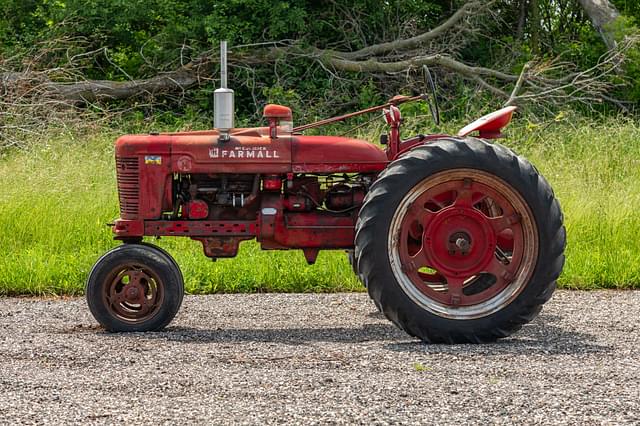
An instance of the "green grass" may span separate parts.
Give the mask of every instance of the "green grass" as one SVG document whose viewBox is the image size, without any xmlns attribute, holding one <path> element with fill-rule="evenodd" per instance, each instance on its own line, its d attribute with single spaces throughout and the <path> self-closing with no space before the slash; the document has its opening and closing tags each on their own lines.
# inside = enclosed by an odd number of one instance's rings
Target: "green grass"
<svg viewBox="0 0 640 426">
<path fill-rule="evenodd" d="M 627 121 L 622 123 L 612 122 L 596 124 L 581 121 L 575 125 L 558 125 L 546 130 L 521 128 L 511 132 L 513 140 L 525 141 L 519 145 L 510 144 L 533 162 L 551 183 L 563 209 L 568 236 L 567 261 L 560 282 L 563 287 L 581 289 L 606 288 L 640 288 L 640 191 L 640 127 L 637 122 Z"/>
<path fill-rule="evenodd" d="M 12 152 L 0 159 L 0 294 L 76 294 L 82 292 L 85 279 L 92 265 L 99 256 L 116 245 L 106 224 L 118 215 L 112 145 L 116 134 L 104 131 L 99 135 L 78 140 L 59 138 L 26 151 Z M 611 122 L 596 124 L 580 121 L 581 124 L 555 123 L 545 128 L 523 125 L 512 127 L 505 143 L 530 159 L 553 185 L 565 213 L 569 241 L 566 266 L 560 284 L 569 288 L 640 288 L 640 128 L 636 122 Z M 321 252 L 316 265 L 307 266 L 300 251 L 264 252 L 253 242 L 242 243 L 238 258 L 212 262 L 202 255 L 201 244 L 186 238 L 165 238 L 157 242 L 173 254 L 183 270 L 188 291 L 192 293 L 270 291 L 361 291 L 361 286 L 354 277 L 343 252 Z"/>
</svg>

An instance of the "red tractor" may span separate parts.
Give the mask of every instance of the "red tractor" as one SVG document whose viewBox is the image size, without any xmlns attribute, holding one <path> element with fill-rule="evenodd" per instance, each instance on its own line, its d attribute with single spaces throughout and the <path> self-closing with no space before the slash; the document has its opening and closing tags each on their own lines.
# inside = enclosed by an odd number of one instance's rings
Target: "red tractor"
<svg viewBox="0 0 640 426">
<path fill-rule="evenodd" d="M 215 92 L 215 130 L 208 131 L 122 136 L 116 143 L 115 152 L 121 217 L 111 226 L 116 238 L 124 243 L 101 257 L 92 269 L 85 289 L 89 308 L 100 324 L 110 331 L 149 331 L 165 328 L 178 312 L 183 296 L 183 278 L 177 263 L 162 249 L 142 241 L 144 236 L 187 236 L 202 243 L 205 255 L 214 259 L 236 256 L 241 241 L 256 239 L 264 250 L 301 249 L 311 265 L 321 249 L 347 249 L 353 268 L 378 308 L 388 319 L 409 334 L 429 342 L 489 342 L 511 334 L 533 319 L 552 294 L 563 266 L 566 236 L 560 207 L 549 184 L 530 163 L 507 148 L 486 141 L 500 136 L 500 130 L 509 122 L 514 108 L 505 108 L 470 124 L 456 136 L 437 134 L 400 138 L 401 115 L 398 104 L 427 98 L 396 96 L 388 104 L 295 128 L 289 107 L 268 104 L 263 110 L 268 127 L 242 128 L 233 127 L 233 91 L 226 88 L 226 48 L 223 44 L 221 63 L 222 88 Z M 390 129 L 380 139 L 386 150 L 365 141 L 343 137 L 302 135 L 303 130 L 379 109 Z M 466 136 L 478 131 L 480 139 Z"/>
</svg>

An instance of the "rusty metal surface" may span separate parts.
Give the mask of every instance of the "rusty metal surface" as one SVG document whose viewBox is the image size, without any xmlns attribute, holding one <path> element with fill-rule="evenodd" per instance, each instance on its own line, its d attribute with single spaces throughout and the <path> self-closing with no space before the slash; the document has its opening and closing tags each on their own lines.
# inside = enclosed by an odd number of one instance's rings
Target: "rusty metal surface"
<svg viewBox="0 0 640 426">
<path fill-rule="evenodd" d="M 380 172 L 386 167 L 388 160 L 386 153 L 376 146 L 366 141 L 334 136 L 295 136 L 293 142 L 292 171 L 299 173 L 322 173 L 345 172 Z"/>
<path fill-rule="evenodd" d="M 121 320 L 131 322 L 140 322 L 148 320 L 156 314 L 164 299 L 164 282 L 158 275 L 141 265 L 132 263 L 119 266 L 111 271 L 105 281 L 105 287 L 102 292 L 103 305 L 108 309 L 113 316 Z"/>
<path fill-rule="evenodd" d="M 202 243 L 205 256 L 216 259 L 216 258 L 235 257 L 238 252 L 240 241 L 252 239 L 254 237 L 250 237 L 214 237 L 200 238 L 194 237 L 193 239 Z"/>
<path fill-rule="evenodd" d="M 346 120 L 353 117 L 373 112 L 379 111 L 392 106 L 396 106 L 403 103 L 424 99 L 426 95 L 419 95 L 414 97 L 400 96 L 394 96 L 387 104 L 372 107 L 339 116 L 326 119 L 293 128 L 294 132 L 301 132 L 308 129 L 319 127 L 329 124 Z"/>
<path fill-rule="evenodd" d="M 116 159 L 116 165 L 118 192 L 119 196 L 120 214 L 123 219 L 134 219 L 138 217 L 139 209 L 140 184 L 139 179 L 139 157 L 120 157 Z"/>
<path fill-rule="evenodd" d="M 145 229 L 145 235 L 160 236 L 256 236 L 256 223 L 252 221 L 202 221 L 176 220 L 174 221 L 166 220 L 164 221 L 147 221 L 144 223 Z"/>
</svg>

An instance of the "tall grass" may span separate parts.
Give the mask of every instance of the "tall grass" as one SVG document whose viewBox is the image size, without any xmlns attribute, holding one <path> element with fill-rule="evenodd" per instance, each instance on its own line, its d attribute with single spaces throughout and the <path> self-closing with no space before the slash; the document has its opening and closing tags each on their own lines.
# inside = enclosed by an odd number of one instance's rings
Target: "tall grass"
<svg viewBox="0 0 640 426">
<path fill-rule="evenodd" d="M 76 294 L 82 292 L 84 282 L 92 265 L 99 256 L 116 245 L 106 224 L 118 215 L 113 154 L 114 133 L 106 131 L 98 135 L 77 140 L 59 138 L 27 151 L 13 151 L 0 160 L 0 294 Z M 640 127 L 634 121 L 595 123 L 581 121 L 573 125 L 569 122 L 555 123 L 545 128 L 523 124 L 509 128 L 509 138 L 503 142 L 531 160 L 553 185 L 565 213 L 569 241 L 566 266 L 560 281 L 562 286 L 572 288 L 640 288 Z M 193 293 L 267 291 L 358 291 L 362 287 L 354 277 L 343 252 L 322 252 L 314 266 L 307 266 L 300 251 L 264 252 L 253 242 L 243 242 L 238 258 L 212 262 L 203 256 L 200 244 L 185 238 L 165 238 L 156 242 L 173 254 L 183 270 L 188 291 Z"/>
<path fill-rule="evenodd" d="M 513 130 L 511 140 L 523 142 L 511 143 L 513 147 L 530 159 L 552 184 L 564 211 L 568 236 L 567 261 L 560 283 L 566 288 L 640 288 L 640 127 L 637 122 L 625 120 L 621 122 L 610 121 L 600 124 L 580 121 L 576 124 L 555 125 L 549 129 L 521 127 Z"/>
</svg>

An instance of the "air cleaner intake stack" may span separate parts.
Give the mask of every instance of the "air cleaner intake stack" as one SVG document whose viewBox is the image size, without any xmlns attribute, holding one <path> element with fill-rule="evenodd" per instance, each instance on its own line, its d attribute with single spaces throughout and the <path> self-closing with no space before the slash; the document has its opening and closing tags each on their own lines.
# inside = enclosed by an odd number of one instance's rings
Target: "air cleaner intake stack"
<svg viewBox="0 0 640 426">
<path fill-rule="evenodd" d="M 220 134 L 219 141 L 228 141 L 230 138 L 229 131 L 234 128 L 234 90 L 227 88 L 227 41 L 221 41 L 220 46 L 220 74 L 221 88 L 214 90 L 214 127 L 219 130 Z"/>
</svg>

